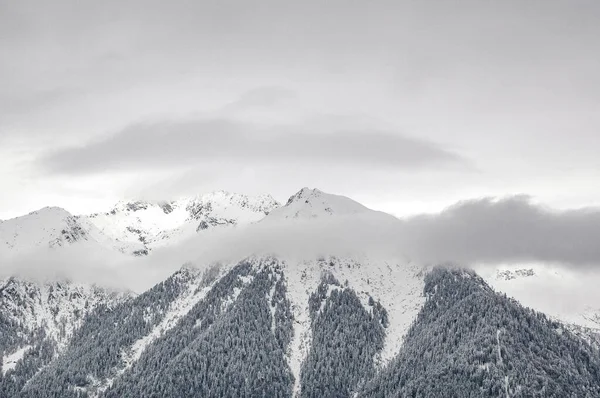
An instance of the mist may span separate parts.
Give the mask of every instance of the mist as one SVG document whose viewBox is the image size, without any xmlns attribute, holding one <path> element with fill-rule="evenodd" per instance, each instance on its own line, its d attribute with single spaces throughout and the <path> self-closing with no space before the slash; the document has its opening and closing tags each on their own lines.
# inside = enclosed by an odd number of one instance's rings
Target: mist
<svg viewBox="0 0 600 398">
<path fill-rule="evenodd" d="M 558 211 L 535 204 L 526 195 L 500 199 L 487 198 L 460 202 L 437 214 L 398 219 L 381 212 L 369 212 L 357 215 L 324 217 L 310 220 L 271 220 L 267 218 L 258 223 L 230 228 L 217 228 L 201 232 L 197 236 L 168 247 L 154 249 L 147 257 L 136 257 L 104 250 L 94 250 L 76 245 L 53 251 L 41 250 L 1 259 L 0 275 L 6 276 L 15 274 L 37 278 L 67 278 L 78 281 L 131 289 L 139 292 L 166 278 L 186 263 L 201 269 L 215 262 L 234 263 L 250 256 L 273 255 L 291 263 L 331 256 L 359 258 L 392 262 L 398 264 L 415 263 L 429 266 L 449 262 L 469 267 L 495 267 L 499 264 L 540 263 L 576 271 L 594 271 L 600 263 L 600 246 L 596 243 L 600 232 L 600 210 L 593 208 Z"/>
</svg>

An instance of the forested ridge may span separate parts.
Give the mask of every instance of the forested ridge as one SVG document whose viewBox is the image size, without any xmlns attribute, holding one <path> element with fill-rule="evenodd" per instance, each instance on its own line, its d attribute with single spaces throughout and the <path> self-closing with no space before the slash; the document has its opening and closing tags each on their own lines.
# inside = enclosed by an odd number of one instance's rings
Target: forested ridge
<svg viewBox="0 0 600 398">
<path fill-rule="evenodd" d="M 550 320 L 544 315 L 523 307 L 517 302 L 493 291 L 483 280 L 472 271 L 438 268 L 426 276 L 425 285 L 426 303 L 408 332 L 400 354 L 361 391 L 360 397 L 571 397 L 600 397 L 600 358 L 597 350 L 564 329 L 561 324 Z"/>
<path fill-rule="evenodd" d="M 425 275 L 425 303 L 406 335 L 399 354 L 381 370 L 375 364 L 386 342 L 389 318 L 385 307 L 374 298 L 377 292 L 356 292 L 346 281 L 340 282 L 330 273 L 324 272 L 317 287 L 307 296 L 310 325 L 309 345 L 298 376 L 294 375 L 290 366 L 290 348 L 296 328 L 285 265 L 273 257 L 257 261 L 243 261 L 226 271 L 216 266 L 201 272 L 185 268 L 141 295 L 113 305 L 101 305 L 88 314 L 66 348 L 56 357 L 57 347 L 40 333 L 26 342 L 31 345 L 14 369 L 0 374 L 0 397 L 47 397 L 290 397 L 299 381 L 299 397 L 457 397 L 600 397 L 600 357 L 597 350 L 556 322 L 491 289 L 478 275 L 471 271 L 445 267 L 436 268 Z M 126 362 L 127 354 L 132 346 L 151 333 L 173 308 L 173 304 L 189 293 L 205 292 L 176 323 L 148 343 L 135 361 Z M 19 326 L 0 318 L 0 330 L 6 338 L 1 343 L 4 349 L 12 350 L 24 342 Z"/>
</svg>

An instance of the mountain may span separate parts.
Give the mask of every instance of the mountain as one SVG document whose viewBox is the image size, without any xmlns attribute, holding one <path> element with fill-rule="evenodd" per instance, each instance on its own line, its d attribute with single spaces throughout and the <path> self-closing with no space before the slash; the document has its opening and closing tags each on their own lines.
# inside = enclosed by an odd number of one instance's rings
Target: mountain
<svg viewBox="0 0 600 398">
<path fill-rule="evenodd" d="M 120 202 L 113 209 L 106 213 L 98 213 L 83 217 L 112 239 L 123 242 L 142 243 L 147 250 L 171 244 L 175 241 L 191 237 L 200 232 L 217 227 L 245 224 L 258 221 L 280 205 L 269 194 L 256 197 L 222 191 L 217 191 L 212 193 L 166 202 L 152 202 L 144 201 Z"/>
<path fill-rule="evenodd" d="M 305 187 L 289 198 L 285 206 L 274 209 L 269 215 L 268 220 L 282 220 L 297 219 L 304 220 L 330 216 L 350 216 L 363 214 L 378 215 L 393 217 L 383 213 L 374 211 L 351 199 L 343 196 L 325 193 L 317 189 L 310 189 Z"/>
<path fill-rule="evenodd" d="M 89 249 L 98 248 L 126 253 L 135 253 L 144 247 L 138 242 L 126 242 L 110 239 L 92 224 L 81 218 L 74 216 L 62 208 L 54 207 L 47 207 L 24 216 L 0 222 L 0 254 L 9 255 L 17 255 L 29 252 L 34 250 L 58 248 L 67 246 L 78 245 Z"/>
<path fill-rule="evenodd" d="M 203 199 L 157 204 L 142 202 L 118 205 L 113 214 L 95 216 L 108 224 L 125 219 L 116 232 L 129 222 L 145 229 L 150 257 L 160 244 L 174 244 L 187 233 L 198 238 L 221 225 L 248 224 L 243 229 L 230 229 L 238 240 L 224 240 L 224 252 L 236 254 L 216 261 L 195 260 L 139 295 L 95 301 L 81 317 L 68 317 L 69 331 L 62 340 L 44 337 L 64 335 L 55 326 L 39 333 L 45 343 L 29 348 L 39 337 L 21 333 L 26 317 L 0 322 L 11 333 L 4 359 L 9 368 L 0 377 L 0 396 L 15 397 L 303 397 L 529 397 L 600 396 L 600 358 L 595 344 L 582 333 L 497 292 L 476 272 L 448 266 L 432 268 L 411 262 L 395 251 L 383 252 L 377 242 L 391 229 L 379 227 L 400 220 L 367 208 L 350 199 L 304 188 L 279 207 L 271 201 L 237 200 L 225 193 Z M 539 270 L 519 269 L 493 273 L 495 284 L 534 280 Z M 8 296 L 7 313 L 43 313 L 29 310 L 27 288 L 22 294 Z M 270 241 L 272 252 L 257 252 L 244 241 Z M 178 223 L 158 222 L 160 210 L 168 218 L 175 213 Z M 113 234 L 107 228 L 97 230 L 116 241 L 128 241 Z M 59 312 L 72 313 L 67 302 L 61 303 Z M 166 230 L 174 234 L 159 239 Z M 52 315 L 31 316 L 39 320 Z"/>
<path fill-rule="evenodd" d="M 280 205 L 269 195 L 254 197 L 240 194 L 218 191 L 211 193 L 182 199 L 175 201 L 154 203 L 145 201 L 119 202 L 110 212 L 89 215 L 75 216 L 61 208 L 55 207 L 44 208 L 24 216 L 0 222 L 0 255 L 19 255 L 33 250 L 54 249 L 75 245 L 91 250 L 108 250 L 136 256 L 145 255 L 154 248 L 170 245 L 216 227 L 241 225 L 258 221 Z"/>
<path fill-rule="evenodd" d="M 426 276 L 424 292 L 428 299 L 408 332 L 400 354 L 381 372 L 366 384 L 358 396 L 363 397 L 562 397 L 600 397 L 600 356 L 598 351 L 573 335 L 559 323 L 551 320 L 545 315 L 523 307 L 517 302 L 493 291 L 481 278 L 472 271 L 438 268 Z"/>
<path fill-rule="evenodd" d="M 64 353 L 28 381 L 20 396 L 99 396 L 112 397 L 135 396 L 263 396 L 289 396 L 307 386 L 318 386 L 325 382 L 320 372 L 310 373 L 314 369 L 331 366 L 330 361 L 322 362 L 321 350 L 332 350 L 332 355 L 351 356 L 358 355 L 356 366 L 343 382 L 348 392 L 367 374 L 373 375 L 384 350 L 393 350 L 423 302 L 418 287 L 422 278 L 411 269 L 389 270 L 378 279 L 369 266 L 371 281 L 359 264 L 332 258 L 292 264 L 273 258 L 247 258 L 233 264 L 214 264 L 202 270 L 184 268 L 146 292 L 109 309 L 101 307 L 89 314 Z M 380 290 L 390 279 L 390 272 L 396 272 L 397 284 Z M 338 362 L 336 371 L 344 372 L 343 362 Z M 337 352 L 342 345 L 349 351 Z"/>
<path fill-rule="evenodd" d="M 329 330 L 336 330 L 335 322 L 343 321 L 348 314 L 353 321 L 344 328 L 348 334 L 340 335 L 336 347 L 347 338 L 354 339 L 364 353 L 357 368 L 346 380 L 352 389 L 366 373 L 373 374 L 375 369 L 398 352 L 402 337 L 423 303 L 422 291 L 423 279 L 422 269 L 403 260 L 385 259 L 365 253 L 345 257 L 326 255 L 308 258 L 290 258 L 264 255 L 247 257 L 226 263 L 198 264 L 195 268 L 185 267 L 151 289 L 110 309 L 101 306 L 88 315 L 64 352 L 27 382 L 20 396 L 74 396 L 85 394 L 92 396 L 180 396 L 193 380 L 180 377 L 180 366 L 201 366 L 192 373 L 205 371 L 204 377 L 221 386 L 211 391 L 201 390 L 203 395 L 218 396 L 221 387 L 228 389 L 230 396 L 247 389 L 249 395 L 264 390 L 268 396 L 289 396 L 292 392 L 300 393 L 304 385 L 322 383 L 319 374 L 306 374 L 308 361 L 322 366 L 319 346 L 327 350 Z M 318 203 L 333 211 L 309 219 L 347 217 L 359 213 L 381 215 L 350 200 L 316 190 L 308 192 L 305 188 L 283 207 L 283 212 L 306 214 Z M 223 362 L 209 366 L 185 355 L 195 351 L 206 348 L 206 358 L 223 358 Z M 161 378 L 177 377 L 181 381 L 168 385 L 141 382 L 158 377 L 157 369 L 161 369 Z M 238 371 L 227 364 L 240 363 L 241 371 L 257 376 L 238 381 Z M 284 221 L 272 234 L 277 235 L 288 227 Z M 258 363 L 246 361 L 246 355 L 257 356 Z M 281 217 L 273 210 L 265 219 Z M 221 378 L 222 373 L 229 374 L 236 382 Z M 221 338 L 231 332 L 231 341 Z"/>
<path fill-rule="evenodd" d="M 25 381 L 41 368 L 51 361 L 67 347 L 76 330 L 83 324 L 86 315 L 99 306 L 112 306 L 126 299 L 131 294 L 104 289 L 100 287 L 74 283 L 66 280 L 41 282 L 10 277 L 0 282 L 0 355 L 0 374 L 13 379 L 13 383 L 7 383 L 5 378 L 0 391 L 4 391 L 4 396 L 9 396 L 8 391 L 22 387 Z"/>
<path fill-rule="evenodd" d="M 64 352 L 31 378 L 17 396 L 24 397 L 196 397 L 272 396 L 277 397 L 497 397 L 560 397 L 569 396 L 594 397 L 600 394 L 600 356 L 598 351 L 560 324 L 491 289 L 484 280 L 472 271 L 442 267 L 411 276 L 424 282 L 416 308 L 408 307 L 413 323 L 399 334 L 393 331 L 392 315 L 383 301 L 340 278 L 350 264 L 332 259 L 313 263 L 321 272 L 316 284 L 299 282 L 291 275 L 310 277 L 298 264 L 286 264 L 277 258 L 247 258 L 236 264 L 215 264 L 203 270 L 184 268 L 147 292 L 110 308 L 99 308 L 88 315 Z M 381 363 L 381 355 L 390 339 L 399 344 L 399 351 L 387 361 Z M 298 304 L 306 309 L 305 318 L 299 317 Z"/>
<path fill-rule="evenodd" d="M 554 267 L 544 264 L 530 264 L 526 265 L 500 266 L 481 274 L 487 283 L 495 289 L 517 300 L 524 305 L 545 313 L 553 319 L 562 322 L 572 333 L 576 334 L 591 344 L 600 348 L 600 306 L 593 293 L 597 291 L 596 287 L 600 281 L 600 277 L 592 272 L 587 273 L 583 279 L 580 273 L 571 272 L 567 269 Z"/>
</svg>

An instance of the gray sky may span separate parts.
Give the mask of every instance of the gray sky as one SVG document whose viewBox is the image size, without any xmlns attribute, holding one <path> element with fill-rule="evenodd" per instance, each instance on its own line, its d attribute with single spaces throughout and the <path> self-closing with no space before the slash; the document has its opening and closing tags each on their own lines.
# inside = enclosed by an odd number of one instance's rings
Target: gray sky
<svg viewBox="0 0 600 398">
<path fill-rule="evenodd" d="M 177 196 L 221 189 L 251 193 L 269 192 L 282 201 L 303 186 L 314 186 L 327 191 L 349 196 L 371 207 L 400 215 L 437 211 L 461 199 L 524 193 L 557 208 L 600 205 L 600 69 L 600 3 L 596 0 L 532 1 L 182 1 L 0 1 L 0 214 L 4 219 L 47 205 L 58 205 L 76 213 L 104 209 L 122 197 L 150 197 Z"/>
</svg>

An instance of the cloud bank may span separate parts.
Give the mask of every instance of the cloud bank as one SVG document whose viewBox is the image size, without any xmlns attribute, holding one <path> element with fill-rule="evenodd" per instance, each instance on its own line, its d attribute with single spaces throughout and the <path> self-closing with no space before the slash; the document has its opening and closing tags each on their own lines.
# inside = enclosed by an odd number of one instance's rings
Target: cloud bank
<svg viewBox="0 0 600 398">
<path fill-rule="evenodd" d="M 264 126 L 245 123 L 231 119 L 208 119 L 182 122 L 163 122 L 132 125 L 107 138 L 80 146 L 61 149 L 46 156 L 41 162 L 40 168 L 63 174 L 77 174 L 121 170 L 143 170 L 196 165 L 216 160 L 237 163 L 252 162 L 256 164 L 291 164 L 295 162 L 330 164 L 346 164 L 357 167 L 364 166 L 373 166 L 411 169 L 444 165 L 463 165 L 467 162 L 458 155 L 428 141 L 379 130 L 351 129 L 319 131 L 325 127 L 316 125 L 296 126 L 285 125 L 277 126 Z"/>
<path fill-rule="evenodd" d="M 436 215 L 421 216 L 399 220 L 393 217 L 382 217 L 382 213 L 368 213 L 356 216 L 334 217 L 294 222 L 262 222 L 244 227 L 215 229 L 175 246 L 155 250 L 150 256 L 143 258 L 109 255 L 94 255 L 71 248 L 69 252 L 58 252 L 50 256 L 46 252 L 2 262 L 2 274 L 18 271 L 33 274 L 58 273 L 81 280 L 106 283 L 114 281 L 140 291 L 168 276 L 188 261 L 201 268 L 215 261 L 237 261 L 251 255 L 275 255 L 295 261 L 332 255 L 393 261 L 399 264 L 413 262 L 429 265 L 446 262 L 452 262 L 467 266 L 484 264 L 489 265 L 525 262 L 547 263 L 566 267 L 574 271 L 596 270 L 600 264 L 600 209 L 588 209 L 556 211 L 534 204 L 528 197 L 518 196 L 498 200 L 487 198 L 461 202 Z"/>
<path fill-rule="evenodd" d="M 402 240 L 408 244 L 407 250 L 415 252 L 416 257 L 433 261 L 449 260 L 467 264 L 482 262 L 492 263 L 507 262 L 535 261 L 567 264 L 578 268 L 600 265 L 600 246 L 597 241 L 600 234 L 600 209 L 593 208 L 559 211 L 536 205 L 527 196 L 517 196 L 498 200 L 487 198 L 462 202 L 455 205 L 437 215 L 415 217 L 404 221 Z"/>
</svg>

